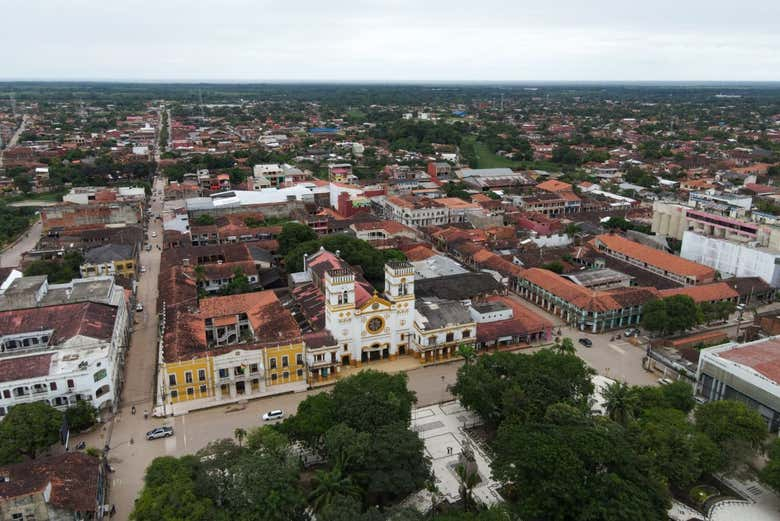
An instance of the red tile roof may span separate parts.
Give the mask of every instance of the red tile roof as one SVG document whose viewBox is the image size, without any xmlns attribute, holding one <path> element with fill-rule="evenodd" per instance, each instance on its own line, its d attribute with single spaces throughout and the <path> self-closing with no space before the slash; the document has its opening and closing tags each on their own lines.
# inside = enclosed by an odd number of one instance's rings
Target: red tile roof
<svg viewBox="0 0 780 521">
<path fill-rule="evenodd" d="M 763 341 L 734 348 L 717 354 L 721 358 L 735 362 L 744 365 L 753 369 L 776 383 L 780 384 L 780 341 L 776 338 L 770 338 Z"/>
<path fill-rule="evenodd" d="M 686 295 L 690 297 L 697 303 L 735 299 L 739 297 L 739 293 L 725 282 L 718 282 L 714 283 L 695 286 L 667 289 L 659 291 L 659 296 L 666 297 L 677 295 Z"/>
<path fill-rule="evenodd" d="M 709 267 L 630 240 L 618 235 L 602 234 L 590 241 L 591 246 L 598 250 L 598 243 L 604 244 L 608 249 L 622 254 L 629 258 L 631 258 L 671 273 L 682 276 L 694 277 L 700 281 L 707 281 L 713 279 L 715 275 L 715 270 Z"/>
<path fill-rule="evenodd" d="M 70 452 L 57 456 L 45 457 L 16 464 L 0 467 L 0 474 L 10 479 L 0 482 L 0 500 L 24 496 L 38 492 L 42 493 L 50 482 L 51 486 L 49 502 L 54 507 L 71 512 L 78 511 L 83 513 L 96 512 L 100 459 L 81 452 Z"/>
<path fill-rule="evenodd" d="M 23 333 L 40 330 L 54 330 L 50 342 L 54 345 L 58 345 L 76 336 L 83 336 L 103 340 L 110 340 L 112 336 L 118 307 L 106 304 L 91 302 L 79 302 L 69 304 L 4 311 L 0 312 L 0 330 L 5 334 Z"/>
<path fill-rule="evenodd" d="M 572 192 L 573 188 L 571 184 L 555 180 L 548 180 L 537 185 L 536 188 L 546 191 L 555 193 L 560 192 Z"/>
<path fill-rule="evenodd" d="M 0 359 L 0 382 L 6 382 L 46 376 L 49 374 L 53 353 L 46 353 L 39 355 Z"/>
</svg>

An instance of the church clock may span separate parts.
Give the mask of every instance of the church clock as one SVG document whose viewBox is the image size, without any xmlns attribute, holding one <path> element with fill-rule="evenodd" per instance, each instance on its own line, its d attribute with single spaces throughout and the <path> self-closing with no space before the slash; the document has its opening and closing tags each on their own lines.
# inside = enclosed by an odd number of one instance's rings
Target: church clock
<svg viewBox="0 0 780 521">
<path fill-rule="evenodd" d="M 366 327 L 369 333 L 375 334 L 381 331 L 384 327 L 384 320 L 380 317 L 371 317 L 367 322 Z"/>
</svg>

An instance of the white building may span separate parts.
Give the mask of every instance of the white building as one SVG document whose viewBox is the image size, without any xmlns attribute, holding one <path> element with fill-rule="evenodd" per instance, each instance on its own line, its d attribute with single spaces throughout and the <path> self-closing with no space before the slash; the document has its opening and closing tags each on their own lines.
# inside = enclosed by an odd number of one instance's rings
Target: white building
<svg viewBox="0 0 780 521">
<path fill-rule="evenodd" d="M 14 280 L 0 296 L 0 416 L 7 414 L 9 408 L 20 403 L 44 401 L 59 409 L 65 409 L 80 400 L 90 401 L 97 409 L 114 409 L 121 386 L 121 376 L 128 339 L 129 313 L 123 289 L 115 284 L 112 277 L 96 277 L 74 281 L 68 284 L 49 285 L 44 277 L 22 277 Z"/>
<path fill-rule="evenodd" d="M 363 362 L 385 358 L 393 358 L 407 353 L 415 315 L 414 278 L 414 268 L 407 262 L 390 262 L 385 267 L 385 290 L 384 297 L 380 297 L 376 292 L 367 299 L 356 300 L 356 290 L 355 275 L 350 267 L 329 270 L 325 274 L 325 327 L 337 342 L 349 351 L 351 360 Z"/>
<path fill-rule="evenodd" d="M 780 251 L 768 248 L 759 247 L 754 243 L 743 243 L 701 235 L 690 231 L 684 232 L 680 257 L 711 267 L 720 272 L 724 278 L 729 276 L 744 277 L 758 276 L 774 288 L 780 287 Z"/>
<path fill-rule="evenodd" d="M 421 358 L 423 362 L 451 356 L 456 353 L 460 345 L 473 345 L 477 337 L 476 323 L 467 307 L 459 301 L 449 301 L 432 297 L 417 300 L 415 309 L 414 334 L 413 350 L 416 357 Z"/>
<path fill-rule="evenodd" d="M 767 422 L 769 429 L 774 433 L 780 426 L 780 337 L 776 336 L 739 345 L 734 342 L 701 350 L 697 371 L 697 394 L 708 400 L 735 400 L 742 401 L 758 411 Z"/>
</svg>

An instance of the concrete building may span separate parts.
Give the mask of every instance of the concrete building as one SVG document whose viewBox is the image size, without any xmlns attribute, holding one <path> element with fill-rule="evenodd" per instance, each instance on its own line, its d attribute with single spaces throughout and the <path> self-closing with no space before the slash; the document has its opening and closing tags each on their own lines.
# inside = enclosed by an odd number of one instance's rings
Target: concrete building
<svg viewBox="0 0 780 521">
<path fill-rule="evenodd" d="M 414 356 L 419 358 L 422 363 L 449 358 L 456 353 L 460 345 L 472 346 L 475 342 L 477 337 L 476 324 L 470 313 L 469 308 L 457 301 L 449 301 L 435 298 L 417 299 L 415 306 L 415 315 L 412 347 Z"/>
<path fill-rule="evenodd" d="M 49 285 L 45 276 L 17 278 L 0 294 L 0 416 L 4 416 L 10 408 L 17 404 L 43 400 L 62 411 L 80 400 L 90 401 L 97 409 L 114 409 L 120 391 L 122 368 L 128 343 L 130 318 L 124 290 L 114 283 L 113 277 L 98 277 L 76 280 L 68 284 Z"/>
<path fill-rule="evenodd" d="M 759 412 L 765 420 L 771 432 L 776 432 L 780 426 L 780 337 L 774 336 L 769 338 L 743 344 L 731 343 L 701 350 L 697 371 L 697 394 L 710 401 L 727 399 L 742 401 Z"/>
<path fill-rule="evenodd" d="M 603 234 L 596 237 L 589 243 L 594 249 L 602 254 L 612 257 L 683 285 L 694 285 L 712 282 L 715 278 L 715 270 L 703 264 L 658 250 L 630 240 L 618 235 Z"/>
<path fill-rule="evenodd" d="M 118 275 L 126 277 L 134 277 L 136 273 L 138 254 L 137 245 L 117 244 L 107 244 L 88 250 L 84 255 L 84 261 L 80 267 L 80 272 L 82 277 L 87 277 L 108 275 L 113 276 Z"/>
<path fill-rule="evenodd" d="M 686 230 L 683 236 L 681 257 L 710 267 L 720 272 L 722 276 L 751 277 L 757 276 L 775 288 L 780 287 L 780 250 L 758 246 L 756 243 L 731 241 L 714 237 L 709 237 Z"/>
<path fill-rule="evenodd" d="M 35 521 L 100 520 L 109 515 L 102 507 L 107 503 L 108 482 L 106 465 L 98 458 L 81 452 L 68 452 L 60 455 L 43 457 L 20 463 L 0 467 L 0 474 L 3 478 L 0 482 L 0 521 Z"/>
</svg>

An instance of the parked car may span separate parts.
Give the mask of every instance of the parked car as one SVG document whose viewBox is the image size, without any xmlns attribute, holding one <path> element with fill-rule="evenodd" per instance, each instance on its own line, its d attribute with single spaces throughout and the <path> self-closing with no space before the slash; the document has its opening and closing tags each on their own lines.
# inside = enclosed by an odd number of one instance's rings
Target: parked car
<svg viewBox="0 0 780 521">
<path fill-rule="evenodd" d="M 283 418 L 284 414 L 282 410 L 274 410 L 267 412 L 262 415 L 262 420 L 265 421 L 270 421 L 277 420 Z"/>
<path fill-rule="evenodd" d="M 638 336 L 640 332 L 638 329 L 633 328 L 629 328 L 624 331 L 625 338 L 626 337 Z"/>
<path fill-rule="evenodd" d="M 141 266 L 140 271 L 141 273 L 145 273 L 147 271 L 147 267 L 145 266 Z"/>
<path fill-rule="evenodd" d="M 579 343 L 585 347 L 589 348 L 593 345 L 591 340 L 587 338 L 580 338 L 578 341 Z"/>
<path fill-rule="evenodd" d="M 143 304 L 139 302 L 136 306 L 136 311 L 139 312 L 143 311 Z"/>
<path fill-rule="evenodd" d="M 151 251 L 152 247 L 151 244 L 146 244 L 145 248 L 147 252 L 148 251 Z"/>
<path fill-rule="evenodd" d="M 157 237 L 157 233 L 156 232 L 152 232 L 152 234 L 151 234 L 153 238 L 156 238 Z"/>
<path fill-rule="evenodd" d="M 667 378 L 659 378 L 658 381 L 659 385 L 668 385 L 673 383 L 673 381 L 671 379 Z"/>
<path fill-rule="evenodd" d="M 172 427 L 168 426 L 163 426 L 154 429 L 146 433 L 147 440 L 152 440 L 156 439 L 169 437 L 174 435 L 174 431 Z"/>
</svg>

